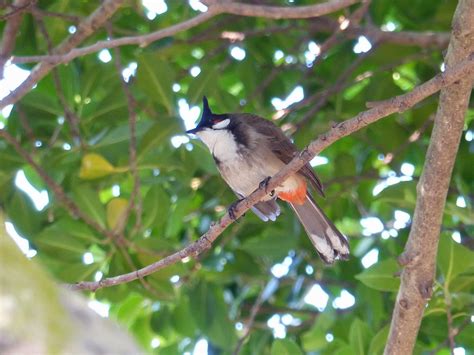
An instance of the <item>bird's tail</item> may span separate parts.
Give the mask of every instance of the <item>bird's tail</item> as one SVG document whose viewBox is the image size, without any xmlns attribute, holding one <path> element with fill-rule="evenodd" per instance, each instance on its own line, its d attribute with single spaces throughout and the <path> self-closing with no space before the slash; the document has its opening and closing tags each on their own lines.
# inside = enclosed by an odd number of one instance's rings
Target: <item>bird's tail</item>
<svg viewBox="0 0 474 355">
<path fill-rule="evenodd" d="M 337 259 L 347 259 L 349 255 L 349 246 L 346 237 L 339 231 L 318 206 L 311 196 L 307 193 L 305 201 L 301 204 L 290 204 L 303 226 L 316 250 L 324 262 L 331 264 Z"/>
</svg>

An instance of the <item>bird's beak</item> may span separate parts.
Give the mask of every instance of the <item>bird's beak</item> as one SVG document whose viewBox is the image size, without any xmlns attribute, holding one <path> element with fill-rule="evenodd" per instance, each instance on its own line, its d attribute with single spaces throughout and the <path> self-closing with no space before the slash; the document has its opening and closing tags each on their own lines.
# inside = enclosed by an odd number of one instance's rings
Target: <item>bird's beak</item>
<svg viewBox="0 0 474 355">
<path fill-rule="evenodd" d="M 200 129 L 199 125 L 193 129 L 187 130 L 186 133 L 189 134 L 196 134 L 199 130 L 200 132 L 201 127 Z"/>
<path fill-rule="evenodd" d="M 189 134 L 195 134 L 200 131 L 204 127 L 206 122 L 208 122 L 208 121 L 212 115 L 212 113 L 209 107 L 207 98 L 204 95 L 203 100 L 203 109 L 200 121 L 194 129 L 187 130 L 186 133 Z"/>
</svg>

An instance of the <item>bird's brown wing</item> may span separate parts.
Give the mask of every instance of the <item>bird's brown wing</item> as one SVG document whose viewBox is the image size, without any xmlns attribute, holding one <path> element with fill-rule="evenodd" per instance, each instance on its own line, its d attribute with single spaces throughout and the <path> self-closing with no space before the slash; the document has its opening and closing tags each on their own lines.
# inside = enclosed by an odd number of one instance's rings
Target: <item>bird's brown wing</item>
<svg viewBox="0 0 474 355">
<path fill-rule="evenodd" d="M 280 160 L 287 164 L 291 161 L 298 152 L 297 148 L 291 141 L 282 131 L 281 129 L 272 122 L 256 115 L 248 115 L 245 118 L 250 124 L 255 123 L 251 126 L 257 127 L 257 131 L 261 134 L 267 136 L 272 150 Z M 298 172 L 306 178 L 307 178 L 313 187 L 321 196 L 325 196 L 322 184 L 310 165 L 311 164 L 305 164 Z"/>
</svg>

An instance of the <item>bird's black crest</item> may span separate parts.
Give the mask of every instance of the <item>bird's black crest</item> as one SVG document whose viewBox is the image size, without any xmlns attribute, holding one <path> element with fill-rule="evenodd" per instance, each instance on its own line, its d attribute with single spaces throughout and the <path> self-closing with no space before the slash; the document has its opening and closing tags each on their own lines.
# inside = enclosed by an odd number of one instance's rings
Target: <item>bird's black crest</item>
<svg viewBox="0 0 474 355">
<path fill-rule="evenodd" d="M 213 114 L 209 106 L 208 101 L 206 96 L 203 96 L 203 101 L 202 114 L 200 124 L 201 125 L 205 124 L 206 122 L 210 122 L 212 119 Z"/>
</svg>

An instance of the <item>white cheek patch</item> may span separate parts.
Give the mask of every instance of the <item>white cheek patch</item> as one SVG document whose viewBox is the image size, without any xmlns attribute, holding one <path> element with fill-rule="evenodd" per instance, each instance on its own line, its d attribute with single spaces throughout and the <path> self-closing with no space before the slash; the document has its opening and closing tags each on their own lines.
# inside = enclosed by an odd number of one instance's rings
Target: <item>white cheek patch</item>
<svg viewBox="0 0 474 355">
<path fill-rule="evenodd" d="M 221 129 L 225 128 L 229 125 L 230 121 L 230 119 L 227 119 L 223 120 L 217 123 L 212 126 L 213 129 Z"/>
</svg>

